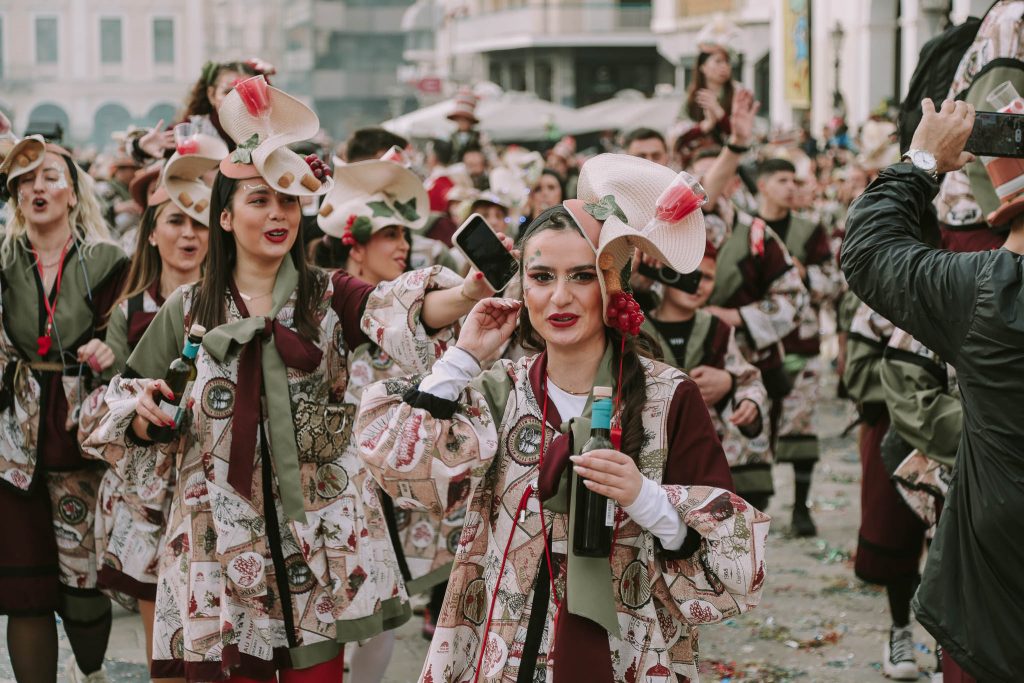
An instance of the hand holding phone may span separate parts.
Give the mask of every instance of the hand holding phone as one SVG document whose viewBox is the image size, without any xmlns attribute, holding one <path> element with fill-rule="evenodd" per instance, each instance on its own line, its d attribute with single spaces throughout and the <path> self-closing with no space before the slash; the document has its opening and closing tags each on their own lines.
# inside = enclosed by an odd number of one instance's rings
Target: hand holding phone
<svg viewBox="0 0 1024 683">
<path fill-rule="evenodd" d="M 1024 158 L 1024 115 L 1008 113 L 977 111 L 971 134 L 965 146 L 965 150 L 977 156 Z"/>
<path fill-rule="evenodd" d="M 472 214 L 453 235 L 453 242 L 481 274 L 494 292 L 501 292 L 518 272 L 520 265 L 480 214 Z"/>
</svg>

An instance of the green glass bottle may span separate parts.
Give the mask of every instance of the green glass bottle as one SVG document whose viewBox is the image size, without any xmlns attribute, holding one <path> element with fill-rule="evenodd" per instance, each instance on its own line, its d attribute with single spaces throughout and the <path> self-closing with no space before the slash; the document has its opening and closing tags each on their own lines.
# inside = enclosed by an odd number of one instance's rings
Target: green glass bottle
<svg viewBox="0 0 1024 683">
<path fill-rule="evenodd" d="M 152 441 L 162 443 L 170 442 L 176 435 L 186 413 L 188 401 L 197 373 L 195 359 L 206 331 L 202 325 L 192 324 L 180 357 L 171 362 L 164 379 L 174 395 L 173 401 L 162 395 L 159 406 L 165 415 L 174 420 L 175 427 L 167 427 L 150 424 L 147 428 L 147 435 Z"/>
<path fill-rule="evenodd" d="M 608 557 L 611 549 L 611 539 L 615 515 L 615 503 L 605 496 L 592 491 L 585 486 L 583 477 L 578 475 L 575 493 L 575 511 L 573 551 L 577 556 L 592 557 Z M 613 449 L 610 428 L 612 410 L 611 389 L 607 387 L 594 387 L 591 426 L 591 436 L 580 453 L 585 453 L 600 449 Z"/>
</svg>

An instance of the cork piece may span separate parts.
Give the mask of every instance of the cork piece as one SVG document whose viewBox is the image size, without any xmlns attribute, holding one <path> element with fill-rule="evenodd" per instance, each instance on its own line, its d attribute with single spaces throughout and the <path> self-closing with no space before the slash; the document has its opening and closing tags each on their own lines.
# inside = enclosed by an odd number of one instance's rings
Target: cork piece
<svg viewBox="0 0 1024 683">
<path fill-rule="evenodd" d="M 290 187 L 294 180 L 294 175 L 290 172 L 285 172 L 280 176 L 278 180 L 278 184 L 282 187 L 286 188 Z"/>
<path fill-rule="evenodd" d="M 316 177 L 310 174 L 306 174 L 301 178 L 301 183 L 303 187 L 310 191 L 315 191 L 320 189 L 321 183 Z"/>
<path fill-rule="evenodd" d="M 16 157 L 15 161 L 16 165 L 21 167 L 28 166 L 30 162 L 28 157 L 23 152 Z"/>
<path fill-rule="evenodd" d="M 31 161 L 35 161 L 39 158 L 40 154 L 39 149 L 31 148 L 25 151 Z"/>
<path fill-rule="evenodd" d="M 187 192 L 183 191 L 179 193 L 178 198 L 182 205 L 186 207 L 191 207 L 193 203 L 193 200 Z"/>
<path fill-rule="evenodd" d="M 197 213 L 201 213 L 206 210 L 209 204 L 205 199 L 197 202 L 194 208 Z"/>
<path fill-rule="evenodd" d="M 334 208 L 330 203 L 324 203 L 320 209 L 319 214 L 320 216 L 325 218 L 329 216 L 333 212 Z"/>
<path fill-rule="evenodd" d="M 622 290 L 621 280 L 619 272 L 615 267 L 614 261 L 614 257 L 609 251 L 601 254 L 598 260 L 598 265 L 604 277 L 606 293 L 614 293 Z"/>
</svg>

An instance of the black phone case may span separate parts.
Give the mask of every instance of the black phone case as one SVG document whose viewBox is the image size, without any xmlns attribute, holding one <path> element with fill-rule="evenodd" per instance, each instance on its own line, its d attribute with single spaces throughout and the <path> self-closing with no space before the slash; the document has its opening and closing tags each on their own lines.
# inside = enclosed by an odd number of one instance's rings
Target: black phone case
<svg viewBox="0 0 1024 683">
<path fill-rule="evenodd" d="M 1024 158 L 1024 115 L 992 112 L 976 112 L 976 116 L 974 126 L 965 146 L 965 150 L 977 156 Z"/>
</svg>

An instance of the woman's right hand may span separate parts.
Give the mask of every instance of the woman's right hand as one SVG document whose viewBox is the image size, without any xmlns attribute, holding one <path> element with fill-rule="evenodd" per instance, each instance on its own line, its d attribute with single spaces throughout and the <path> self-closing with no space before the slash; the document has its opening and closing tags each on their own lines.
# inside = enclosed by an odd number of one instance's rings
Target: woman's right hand
<svg viewBox="0 0 1024 683">
<path fill-rule="evenodd" d="M 164 121 L 162 118 L 157 125 L 139 139 L 138 146 L 141 150 L 154 159 L 162 159 L 166 150 L 174 149 L 175 145 L 174 134 L 173 130 L 164 130 Z"/>
<path fill-rule="evenodd" d="M 515 329 L 518 321 L 518 315 L 522 305 L 518 300 L 505 298 L 486 298 L 479 301 L 469 313 L 463 325 L 456 345 L 474 356 L 479 363 L 484 364 L 499 354 Z"/>
<path fill-rule="evenodd" d="M 144 382 L 136 404 L 136 415 L 131 426 L 136 437 L 144 441 L 150 441 L 147 431 L 150 424 L 158 427 L 174 427 L 173 419 L 168 416 L 160 409 L 157 400 L 153 397 L 159 393 L 173 402 L 174 394 L 164 380 L 152 380 Z"/>
</svg>

